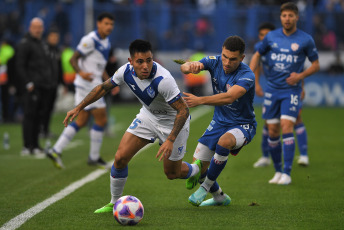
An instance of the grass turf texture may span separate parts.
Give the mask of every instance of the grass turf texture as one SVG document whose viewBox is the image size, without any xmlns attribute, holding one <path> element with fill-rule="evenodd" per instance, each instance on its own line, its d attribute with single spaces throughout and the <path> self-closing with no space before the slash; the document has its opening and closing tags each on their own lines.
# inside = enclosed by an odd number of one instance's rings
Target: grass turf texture
<svg viewBox="0 0 344 230">
<path fill-rule="evenodd" d="M 340 108 L 304 108 L 303 119 L 307 128 L 309 143 L 310 166 L 306 168 L 298 166 L 295 159 L 292 172 L 292 185 L 282 186 L 267 184 L 274 172 L 272 165 L 266 168 L 253 169 L 252 165 L 261 155 L 260 145 L 262 124 L 260 106 L 256 110 L 258 125 L 257 134 L 253 142 L 244 148 L 238 156 L 230 158 L 218 181 L 223 190 L 233 199 L 230 207 L 195 207 L 186 202 L 192 191 L 185 189 L 185 180 L 169 181 L 163 173 L 163 165 L 155 157 L 159 145 L 150 148 L 133 159 L 129 165 L 129 176 L 123 195 L 134 195 L 142 201 L 145 210 L 144 219 L 134 228 L 139 229 L 341 229 L 344 225 L 344 166 L 344 160 L 342 147 L 344 142 L 343 125 L 344 110 Z M 62 170 L 55 169 L 49 159 L 38 160 L 18 155 L 22 147 L 21 128 L 18 124 L 0 124 L 0 135 L 6 130 L 10 133 L 11 150 L 5 150 L 0 146 L 0 226 L 30 208 L 95 170 L 86 164 L 89 148 L 88 132 L 86 128 L 76 135 L 72 142 L 83 142 L 83 144 L 63 152 L 63 158 L 66 168 Z M 22 225 L 20 229 L 111 229 L 121 227 L 114 219 L 111 213 L 103 214 L 93 214 L 94 210 L 108 203 L 110 199 L 109 184 L 109 172 L 94 181 L 89 183 L 44 210 Z M 117 131 L 115 137 L 105 137 L 101 152 L 105 160 L 110 161 L 113 157 L 122 135 L 139 110 L 139 105 L 115 105 L 111 110 L 111 115 L 116 118 Z M 212 112 L 211 112 L 192 122 L 185 160 L 191 162 L 197 140 L 207 127 L 211 119 Z M 51 131 L 59 135 L 63 129 L 62 121 L 65 114 L 54 114 Z"/>
</svg>

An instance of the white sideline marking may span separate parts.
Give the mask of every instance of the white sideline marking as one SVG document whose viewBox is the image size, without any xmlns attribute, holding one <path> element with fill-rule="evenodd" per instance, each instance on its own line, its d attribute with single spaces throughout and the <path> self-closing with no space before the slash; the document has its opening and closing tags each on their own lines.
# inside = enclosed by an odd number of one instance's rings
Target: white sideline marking
<svg viewBox="0 0 344 230">
<path fill-rule="evenodd" d="M 53 195 L 49 198 L 37 204 L 33 207 L 13 218 L 4 224 L 0 229 L 1 230 L 13 230 L 18 228 L 22 225 L 27 221 L 42 211 L 49 206 L 67 196 L 73 192 L 87 183 L 95 180 L 107 172 L 109 171 L 107 170 L 98 169 L 93 172 L 89 174 L 85 177 L 71 184 L 59 192 Z M 192 112 L 191 116 L 192 116 L 191 122 L 192 122 L 209 112 L 211 107 L 200 107 Z M 153 144 L 150 144 L 141 149 L 134 157 L 138 155 L 141 152 L 153 146 Z"/>
</svg>

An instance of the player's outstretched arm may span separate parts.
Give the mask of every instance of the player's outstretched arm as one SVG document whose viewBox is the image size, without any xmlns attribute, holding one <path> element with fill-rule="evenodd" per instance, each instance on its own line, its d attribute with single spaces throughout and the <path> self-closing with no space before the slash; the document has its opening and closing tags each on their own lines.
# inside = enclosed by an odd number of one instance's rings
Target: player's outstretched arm
<svg viewBox="0 0 344 230">
<path fill-rule="evenodd" d="M 195 107 L 199 105 L 205 105 L 220 106 L 224 105 L 231 104 L 236 100 L 243 96 L 247 91 L 244 87 L 237 85 L 233 85 L 227 92 L 223 93 L 221 93 L 209 96 L 198 97 L 192 94 L 184 92 L 185 96 L 184 99 L 189 107 Z"/>
<path fill-rule="evenodd" d="M 176 117 L 174 123 L 174 125 L 171 132 L 164 143 L 163 143 L 159 149 L 157 154 L 156 157 L 157 159 L 160 155 L 159 161 L 160 161 L 164 158 L 169 158 L 172 152 L 173 148 L 173 144 L 178 135 L 183 127 L 189 116 L 189 109 L 182 97 L 176 101 L 169 105 L 177 111 Z"/>
<path fill-rule="evenodd" d="M 100 98 L 102 97 L 108 92 L 115 87 L 111 82 L 111 79 L 108 79 L 108 80 L 92 89 L 88 95 L 73 109 L 67 112 L 67 114 L 63 122 L 66 128 L 67 124 L 68 126 L 68 121 L 73 121 L 75 117 L 79 114 L 79 112 L 83 109 L 88 105 L 96 101 Z"/>
<path fill-rule="evenodd" d="M 194 73 L 192 74 L 197 74 L 201 71 L 204 70 L 204 66 L 203 63 L 196 61 L 192 61 L 194 62 L 187 62 L 181 65 L 181 72 L 185 74 Z"/>
</svg>

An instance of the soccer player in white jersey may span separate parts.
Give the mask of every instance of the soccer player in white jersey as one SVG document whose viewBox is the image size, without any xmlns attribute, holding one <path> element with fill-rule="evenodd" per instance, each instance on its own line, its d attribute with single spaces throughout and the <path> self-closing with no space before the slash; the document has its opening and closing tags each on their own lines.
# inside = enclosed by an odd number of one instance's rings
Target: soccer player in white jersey
<svg viewBox="0 0 344 230">
<path fill-rule="evenodd" d="M 86 106 L 102 97 L 113 88 L 119 85 L 127 85 L 139 100 L 143 106 L 123 136 L 115 155 L 115 160 L 112 166 L 110 176 L 110 183 L 111 199 L 110 203 L 101 208 L 97 209 L 94 213 L 112 212 L 114 204 L 118 198 L 122 196 L 123 191 L 128 175 L 128 163 L 138 151 L 148 144 L 153 142 L 158 138 L 161 145 L 156 156 L 160 161 L 163 160 L 164 172 L 168 179 L 175 179 L 179 178 L 186 179 L 193 176 L 199 172 L 199 167 L 195 164 L 191 164 L 182 161 L 186 148 L 187 139 L 189 134 L 189 109 L 182 97 L 175 81 L 170 72 L 157 63 L 153 61 L 153 57 L 151 44 L 147 41 L 141 40 L 135 40 L 130 45 L 129 49 L 130 55 L 129 62 L 125 64 L 116 71 L 112 78 L 94 88 L 74 109 L 68 112 L 64 122 L 66 127 L 69 119 L 71 122 Z"/>
<path fill-rule="evenodd" d="M 282 5 L 280 9 L 280 17 L 282 28 L 277 29 L 268 33 L 258 47 L 257 51 L 253 56 L 249 67 L 254 71 L 258 65 L 261 56 L 266 56 L 269 67 L 269 74 L 266 75 L 267 79 L 267 86 L 264 96 L 263 119 L 267 121 L 268 129 L 268 135 L 269 151 L 273 161 L 275 169 L 275 173 L 273 177 L 269 182 L 270 184 L 289 185 L 292 181 L 291 176 L 291 172 L 295 151 L 295 144 L 293 131 L 301 105 L 302 80 L 315 73 L 319 70 L 319 66 L 318 53 L 313 38 L 308 34 L 297 28 L 297 22 L 299 18 L 297 5 L 291 2 L 287 2 Z M 304 69 L 304 63 L 307 57 L 312 64 L 306 69 Z M 282 148 L 283 150 L 284 165 L 282 171 Z M 283 144 L 281 144 L 280 137 L 280 131 L 282 134 Z"/>
<path fill-rule="evenodd" d="M 106 65 L 111 47 L 111 45 L 108 37 L 114 28 L 114 17 L 109 13 L 106 12 L 99 15 L 97 19 L 97 30 L 91 32 L 82 38 L 70 61 L 77 74 L 74 83 L 76 92 L 75 93 L 75 105 L 79 104 L 86 95 L 96 86 L 109 78 L 109 77 L 105 70 Z M 94 116 L 94 123 L 90 132 L 90 149 L 88 161 L 88 165 L 95 165 L 103 168 L 107 165 L 100 155 L 100 150 L 103 138 L 104 129 L 107 122 L 106 105 L 104 99 L 101 98 L 81 110 L 76 120 L 66 127 L 53 147 L 47 154 L 57 168 L 63 168 L 64 166 L 62 162 L 61 155 L 62 151 L 73 138 L 78 131 L 87 124 L 90 116 Z"/>
</svg>

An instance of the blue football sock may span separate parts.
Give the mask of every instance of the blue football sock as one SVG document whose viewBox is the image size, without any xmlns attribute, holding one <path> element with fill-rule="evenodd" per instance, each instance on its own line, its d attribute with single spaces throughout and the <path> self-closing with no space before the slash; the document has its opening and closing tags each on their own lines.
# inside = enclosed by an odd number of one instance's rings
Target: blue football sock
<svg viewBox="0 0 344 230">
<path fill-rule="evenodd" d="M 117 169 L 113 166 L 115 165 L 112 165 L 111 172 L 111 177 L 116 178 L 124 178 L 128 177 L 128 166 L 124 167 L 126 168 L 121 169 Z"/>
<path fill-rule="evenodd" d="M 191 164 L 187 162 L 183 161 L 183 163 L 185 163 L 188 167 L 189 168 L 188 173 L 184 178 L 180 178 L 182 179 L 186 179 L 190 177 L 192 173 L 193 170 Z"/>
<path fill-rule="evenodd" d="M 261 145 L 262 151 L 264 157 L 269 157 L 269 152 L 268 137 L 268 130 L 266 126 L 263 127 L 262 137 L 262 141 Z"/>
<path fill-rule="evenodd" d="M 227 162 L 228 156 L 230 152 L 230 150 L 223 147 L 219 145 L 216 145 L 215 153 L 210 163 L 210 165 L 208 171 L 207 176 L 210 180 L 215 181 L 225 166 Z"/>
<path fill-rule="evenodd" d="M 296 135 L 298 146 L 300 153 L 303 156 L 307 156 L 308 154 L 308 145 L 307 134 L 306 129 L 303 123 L 301 123 L 297 125 L 296 124 L 294 128 Z"/>
<path fill-rule="evenodd" d="M 268 139 L 269 147 L 269 151 L 274 164 L 275 171 L 278 172 L 282 172 L 282 149 L 280 139 L 280 137 L 273 138 L 269 137 Z"/>
<path fill-rule="evenodd" d="M 294 135 L 293 133 L 289 133 L 287 134 L 283 134 L 283 143 L 284 169 L 284 173 L 290 175 L 291 170 L 295 152 L 295 144 Z"/>
</svg>

